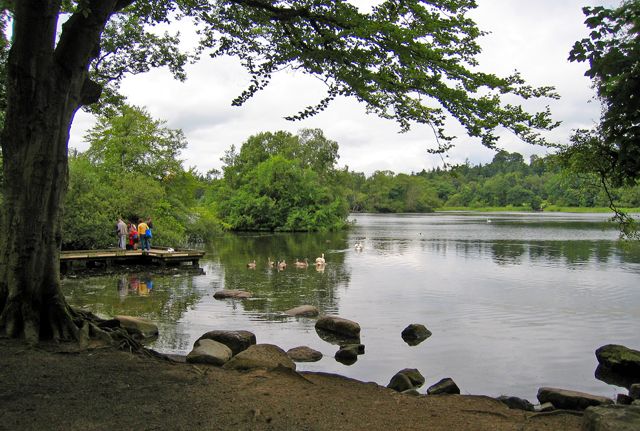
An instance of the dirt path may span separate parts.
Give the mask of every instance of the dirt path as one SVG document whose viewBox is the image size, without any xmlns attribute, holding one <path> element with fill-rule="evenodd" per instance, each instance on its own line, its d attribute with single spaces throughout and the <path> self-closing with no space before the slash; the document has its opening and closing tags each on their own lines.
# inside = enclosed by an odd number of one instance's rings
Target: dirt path
<svg viewBox="0 0 640 431">
<path fill-rule="evenodd" d="M 313 373 L 296 373 L 282 370 L 270 371 L 259 370 L 241 373 L 211 367 L 172 363 L 144 356 L 108 349 L 63 353 L 65 346 L 45 347 L 30 347 L 13 340 L 0 339 L 0 430 L 324 430 L 540 430 L 580 430 L 581 417 L 571 414 L 535 414 L 509 409 L 488 397 L 452 395 L 415 397 L 400 394 L 372 383 L 364 383 L 334 375 Z"/>
</svg>

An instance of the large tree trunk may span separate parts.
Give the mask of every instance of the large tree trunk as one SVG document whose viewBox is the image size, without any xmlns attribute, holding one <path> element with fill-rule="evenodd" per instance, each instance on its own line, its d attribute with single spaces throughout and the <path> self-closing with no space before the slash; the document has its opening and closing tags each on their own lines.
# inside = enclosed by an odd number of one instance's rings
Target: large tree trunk
<svg viewBox="0 0 640 431">
<path fill-rule="evenodd" d="M 75 14 L 64 24 L 62 34 L 56 47 L 56 28 L 61 0 L 19 0 L 16 5 L 13 39 L 7 67 L 7 109 L 2 141 L 5 190 L 3 211 L 2 242 L 0 252 L 0 333 L 12 337 L 22 337 L 33 342 L 44 339 L 77 339 L 81 322 L 75 321 L 61 291 L 59 277 L 59 255 L 61 240 L 61 207 L 68 182 L 68 147 L 69 130 L 76 111 L 81 105 L 94 101 L 98 93 L 87 78 L 88 65 L 98 50 L 101 32 L 117 4 L 116 0 L 91 0 L 86 3 L 90 12 Z"/>
</svg>

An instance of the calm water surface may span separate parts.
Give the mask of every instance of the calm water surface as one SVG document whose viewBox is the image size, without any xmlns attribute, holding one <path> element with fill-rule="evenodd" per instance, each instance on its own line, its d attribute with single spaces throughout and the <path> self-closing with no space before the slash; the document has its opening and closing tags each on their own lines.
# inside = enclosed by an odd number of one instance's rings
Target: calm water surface
<svg viewBox="0 0 640 431">
<path fill-rule="evenodd" d="M 245 329 L 255 333 L 259 343 L 273 343 L 286 350 L 304 344 L 322 352 L 325 358 L 314 364 L 298 364 L 298 369 L 332 372 L 385 385 L 400 368 L 418 368 L 427 379 L 425 388 L 445 377 L 452 377 L 464 393 L 520 396 L 534 401 L 539 386 L 555 386 L 612 397 L 627 390 L 595 379 L 596 361 L 594 350 L 604 344 L 614 343 L 640 349 L 640 249 L 619 244 L 615 227 L 606 223 L 607 214 L 537 214 L 503 213 L 495 214 L 441 213 L 430 215 L 356 215 L 354 230 L 335 234 L 261 234 L 225 235 L 214 242 L 201 265 L 207 274 L 195 276 L 178 271 L 172 275 L 133 274 L 62 281 L 69 301 L 104 315 L 126 314 L 144 316 L 158 323 L 161 336 L 151 347 L 162 352 L 187 354 L 198 337 L 211 329 Z M 337 347 L 320 339 L 314 329 L 314 319 L 284 317 L 282 311 L 303 304 L 315 304 L 323 313 L 334 314 L 360 322 L 366 353 L 349 367 L 332 359 Z M 400 332 L 410 323 L 423 323 L 434 335 L 413 348 L 402 341 Z M 294 269 L 292 263 L 296 258 L 313 260 L 323 252 L 328 262 L 324 271 Z M 254 298 L 243 301 L 213 299 L 213 293 L 222 288 L 249 290 Z M 286 259 L 290 266 L 282 273 L 267 268 L 267 258 Z M 257 270 L 246 269 L 246 263 L 255 259 L 259 264 Z M 353 246 L 359 240 L 365 249 L 358 253 Z"/>
</svg>

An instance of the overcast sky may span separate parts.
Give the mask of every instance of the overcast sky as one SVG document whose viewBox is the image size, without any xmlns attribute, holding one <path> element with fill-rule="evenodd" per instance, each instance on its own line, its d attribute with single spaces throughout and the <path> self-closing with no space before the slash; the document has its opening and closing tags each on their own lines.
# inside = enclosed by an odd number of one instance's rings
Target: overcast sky
<svg viewBox="0 0 640 431">
<path fill-rule="evenodd" d="M 238 148 L 249 136 L 264 131 L 288 130 L 294 133 L 302 128 L 321 128 L 327 137 L 339 143 L 339 165 L 370 174 L 377 169 L 408 173 L 443 165 L 441 159 L 426 152 L 427 148 L 435 148 L 435 138 L 429 128 L 416 126 L 410 133 L 400 134 L 396 123 L 365 114 L 364 106 L 347 99 L 337 100 L 323 113 L 302 122 L 289 122 L 282 118 L 316 102 L 324 95 L 322 86 L 316 79 L 299 74 L 287 72 L 275 76 L 270 86 L 241 107 L 232 107 L 230 101 L 246 87 L 247 76 L 234 59 L 205 60 L 188 68 L 188 80 L 183 83 L 173 80 L 167 70 L 155 70 L 146 74 L 127 78 L 123 83 L 122 90 L 131 104 L 145 107 L 155 119 L 167 120 L 168 127 L 183 129 L 189 145 L 182 155 L 185 167 L 193 166 L 203 173 L 213 168 L 221 169 L 221 156 L 234 143 Z M 592 126 L 599 118 L 599 107 L 588 79 L 583 77 L 586 65 L 567 62 L 568 53 L 575 41 L 587 35 L 581 8 L 586 5 L 615 5 L 617 2 L 581 0 L 478 0 L 479 7 L 471 14 L 481 29 L 491 33 L 480 40 L 484 51 L 479 58 L 482 71 L 505 75 L 517 70 L 533 86 L 554 85 L 561 96 L 560 100 L 545 101 L 551 108 L 555 120 L 562 121 L 562 125 L 548 135 L 552 140 L 565 142 L 573 129 Z M 464 135 L 463 130 L 454 125 L 448 131 L 458 137 L 455 148 L 449 152 L 447 162 L 462 163 L 467 159 L 473 164 L 490 162 L 494 153 Z M 83 141 L 84 132 L 94 123 L 92 117 L 79 111 L 72 127 L 70 145 L 84 151 L 87 146 Z M 522 153 L 527 158 L 532 154 L 545 155 L 546 149 L 525 144 L 510 134 L 504 133 L 500 142 L 501 148 Z M 371 2 L 362 0 L 358 4 Z"/>
</svg>

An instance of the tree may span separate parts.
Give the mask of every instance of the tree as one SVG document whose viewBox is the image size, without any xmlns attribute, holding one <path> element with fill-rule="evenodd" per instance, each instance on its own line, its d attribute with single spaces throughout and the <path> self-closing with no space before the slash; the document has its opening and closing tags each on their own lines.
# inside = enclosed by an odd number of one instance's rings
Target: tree
<svg viewBox="0 0 640 431">
<path fill-rule="evenodd" d="M 302 110 L 291 118 L 303 118 L 322 110 L 337 96 L 353 96 L 379 116 L 396 120 L 404 130 L 413 122 L 432 125 L 446 150 L 450 140 L 443 130 L 446 117 L 455 117 L 471 136 L 480 137 L 485 145 L 492 147 L 497 143 L 496 128 L 505 127 L 530 142 L 541 142 L 536 130 L 554 127 L 547 112 L 529 114 L 519 106 L 501 102 L 502 95 L 513 94 L 526 98 L 553 95 L 550 88 L 530 88 L 518 75 L 502 78 L 475 70 L 480 31 L 466 13 L 476 5 L 470 0 L 404 1 L 385 1 L 366 14 L 344 1 L 312 0 L 226 0 L 212 1 L 176 0 L 22 0 L 2 3 L 3 13 L 10 4 L 13 21 L 12 41 L 7 62 L 7 104 L 2 143 L 5 193 L 0 261 L 0 333 L 33 341 L 40 339 L 78 339 L 79 334 L 98 330 L 67 305 L 60 291 L 58 261 L 61 238 L 61 208 L 67 184 L 69 130 L 77 109 L 97 102 L 104 88 L 108 101 L 117 101 L 117 85 L 127 72 L 138 73 L 166 64 L 178 78 L 184 78 L 182 66 L 192 58 L 179 51 L 177 35 L 159 36 L 147 29 L 154 24 L 189 17 L 201 34 L 200 48 L 216 56 L 229 55 L 238 57 L 251 75 L 251 84 L 233 103 L 241 104 L 267 85 L 273 73 L 289 66 L 321 78 L 327 85 L 327 97 L 316 105 Z M 64 12 L 65 18 L 58 36 L 58 24 Z"/>
<path fill-rule="evenodd" d="M 119 107 L 113 115 L 103 115 L 98 117 L 97 123 L 88 133 L 84 140 L 90 144 L 87 155 L 92 164 L 101 166 L 102 170 L 112 176 L 117 177 L 126 174 L 133 174 L 149 176 L 162 181 L 174 176 L 183 171 L 179 155 L 180 151 L 186 147 L 186 140 L 182 131 L 178 129 L 168 129 L 163 121 L 154 120 L 145 109 L 133 106 L 124 105 Z"/>
<path fill-rule="evenodd" d="M 234 230 L 275 230 L 298 231 L 336 230 L 345 226 L 348 213 L 347 202 L 338 183 L 335 169 L 338 147 L 336 143 L 325 138 L 319 129 L 301 131 L 297 136 L 288 132 L 262 133 L 250 137 L 242 146 L 239 153 L 235 154 L 235 149 L 230 150 L 225 158 L 224 183 L 217 198 L 221 218 Z"/>
<path fill-rule="evenodd" d="M 600 123 L 594 130 L 578 130 L 573 136 L 569 145 L 564 148 L 563 155 L 567 165 L 580 172 L 592 172 L 598 175 L 602 186 L 609 196 L 610 206 L 615 214 L 614 219 L 620 223 L 622 235 L 638 236 L 634 220 L 618 209 L 610 192 L 610 186 L 634 185 L 640 177 L 640 101 L 638 97 L 640 92 L 640 3 L 636 0 L 625 0 L 616 8 L 607 8 L 600 6 L 582 8 L 586 18 L 585 23 L 591 31 L 589 37 L 576 42 L 569 56 L 569 60 L 575 62 L 588 62 L 589 68 L 585 75 L 592 79 L 597 95 L 603 106 Z"/>
</svg>

